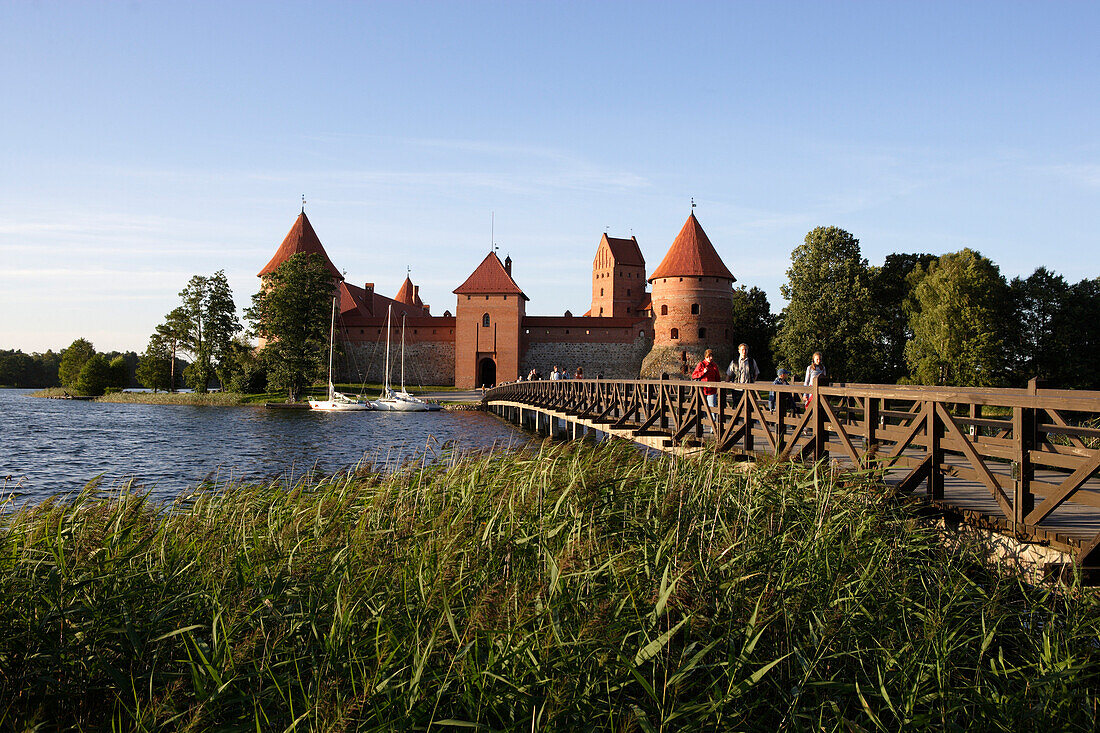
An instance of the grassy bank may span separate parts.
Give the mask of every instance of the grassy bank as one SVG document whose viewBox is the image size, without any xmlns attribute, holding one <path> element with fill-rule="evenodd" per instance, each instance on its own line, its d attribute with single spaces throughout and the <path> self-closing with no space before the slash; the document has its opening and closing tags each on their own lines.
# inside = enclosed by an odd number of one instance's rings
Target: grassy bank
<svg viewBox="0 0 1100 733">
<path fill-rule="evenodd" d="M 760 466 L 746 472 L 721 456 L 694 460 L 645 457 L 625 446 L 573 444 L 417 467 L 391 476 L 368 474 L 284 485 L 242 485 L 157 508 L 145 496 L 100 497 L 93 493 L 0 515 L 0 727 L 123 728 L 357 730 L 467 726 L 521 730 L 654 730 L 1093 729 L 1100 671 L 1100 609 L 1093 594 L 1065 588 L 1034 588 L 984 567 L 978 558 L 945 553 L 932 529 L 859 477 L 835 481 L 811 468 Z"/>
</svg>

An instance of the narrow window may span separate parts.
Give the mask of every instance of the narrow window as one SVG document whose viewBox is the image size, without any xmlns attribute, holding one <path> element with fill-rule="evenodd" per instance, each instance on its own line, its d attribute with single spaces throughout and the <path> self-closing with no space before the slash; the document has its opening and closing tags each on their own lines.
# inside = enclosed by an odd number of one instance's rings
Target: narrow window
<svg viewBox="0 0 1100 733">
<path fill-rule="evenodd" d="M 678 339 L 678 329 L 674 328 L 673 328 L 670 335 L 671 339 L 675 340 Z"/>
<path fill-rule="evenodd" d="M 490 326 L 490 317 L 488 313 L 484 313 L 482 320 L 482 327 L 487 328 Z"/>
<path fill-rule="evenodd" d="M 698 339 L 702 339 L 706 337 L 706 328 L 699 328 L 698 331 Z"/>
<path fill-rule="evenodd" d="M 661 315 L 663 316 L 667 316 L 668 314 L 668 309 L 667 304 L 663 304 L 661 307 Z"/>
<path fill-rule="evenodd" d="M 604 296 L 604 290 L 602 287 L 600 290 L 600 295 L 601 297 Z"/>
<path fill-rule="evenodd" d="M 631 294 L 631 290 L 629 287 L 626 292 L 627 296 L 630 296 Z"/>
<path fill-rule="evenodd" d="M 694 302 L 691 306 L 691 312 L 694 316 L 695 315 L 699 314 L 699 304 Z"/>
</svg>

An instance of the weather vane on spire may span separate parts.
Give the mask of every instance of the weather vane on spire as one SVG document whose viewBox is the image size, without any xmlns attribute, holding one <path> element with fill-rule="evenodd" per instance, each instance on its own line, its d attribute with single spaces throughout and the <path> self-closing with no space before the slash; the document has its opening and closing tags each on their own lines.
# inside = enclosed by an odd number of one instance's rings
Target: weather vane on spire
<svg viewBox="0 0 1100 733">
<path fill-rule="evenodd" d="M 411 276 L 411 265 L 407 265 L 407 276 Z"/>
<path fill-rule="evenodd" d="M 304 215 L 304 210 L 306 202 L 306 198 L 304 192 L 302 195 L 302 212 Z"/>
<path fill-rule="evenodd" d="M 694 197 L 691 197 L 691 207 L 692 211 L 696 208 L 696 204 L 694 200 Z"/>
</svg>

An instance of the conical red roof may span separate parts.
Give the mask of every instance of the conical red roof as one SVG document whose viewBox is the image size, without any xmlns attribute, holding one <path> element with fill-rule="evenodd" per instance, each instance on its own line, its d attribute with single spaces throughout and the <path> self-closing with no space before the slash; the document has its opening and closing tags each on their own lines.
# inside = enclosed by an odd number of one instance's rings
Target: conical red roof
<svg viewBox="0 0 1100 733">
<path fill-rule="evenodd" d="M 453 291 L 456 294 L 517 294 L 527 299 L 527 297 L 507 272 L 497 256 L 494 252 L 490 252 L 463 284 Z"/>
<path fill-rule="evenodd" d="M 299 216 L 273 257 L 263 269 L 258 273 L 259 278 L 272 273 L 285 261 L 293 255 L 303 253 L 313 253 L 321 255 L 328 270 L 339 280 L 344 280 L 343 276 L 330 260 L 317 235 L 303 211 Z"/>
<path fill-rule="evenodd" d="M 692 212 L 664 258 L 648 279 L 650 283 L 659 278 L 691 276 L 717 277 L 736 281 L 736 279 L 724 264 Z"/>
<path fill-rule="evenodd" d="M 423 301 L 418 297 L 417 289 L 413 284 L 409 276 L 407 276 L 394 299 L 396 302 L 400 302 L 410 306 L 423 307 Z"/>
</svg>

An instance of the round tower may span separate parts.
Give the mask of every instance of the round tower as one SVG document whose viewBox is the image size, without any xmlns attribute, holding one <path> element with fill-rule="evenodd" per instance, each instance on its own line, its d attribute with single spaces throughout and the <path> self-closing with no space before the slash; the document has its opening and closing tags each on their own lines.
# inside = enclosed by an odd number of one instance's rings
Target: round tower
<svg viewBox="0 0 1100 733">
<path fill-rule="evenodd" d="M 733 354 L 730 327 L 732 312 L 732 285 L 737 280 L 723 262 L 692 212 L 662 261 L 649 278 L 654 318 L 654 340 L 652 350 L 642 363 L 642 377 L 655 379 L 663 373 L 676 374 L 689 373 L 708 347 L 713 350 L 717 361 L 723 368 Z"/>
</svg>

